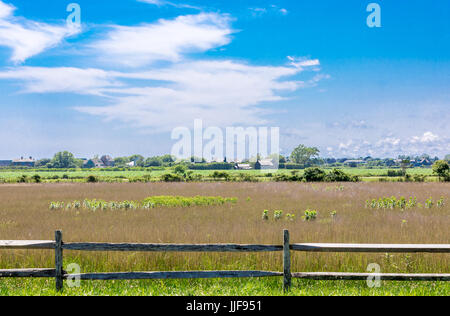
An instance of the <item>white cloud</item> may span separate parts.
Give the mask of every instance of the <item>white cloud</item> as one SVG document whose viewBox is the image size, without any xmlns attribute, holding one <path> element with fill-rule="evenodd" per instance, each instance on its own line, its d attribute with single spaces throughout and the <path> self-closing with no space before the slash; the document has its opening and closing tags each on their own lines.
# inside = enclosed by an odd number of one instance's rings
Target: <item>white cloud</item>
<svg viewBox="0 0 450 316">
<path fill-rule="evenodd" d="M 268 13 L 275 13 L 283 15 L 287 15 L 289 13 L 287 9 L 278 7 L 277 5 L 271 5 L 267 8 L 261 7 L 253 7 L 249 8 L 249 9 L 254 17 L 259 17 Z M 152 1 L 154 0 L 149 0 Z"/>
<path fill-rule="evenodd" d="M 172 20 L 166 20 L 162 19 L 155 23 L 151 24 L 143 24 L 139 26 L 113 26 L 113 30 L 108 33 L 106 38 L 92 44 L 93 48 L 99 51 L 102 57 L 114 62 L 136 67 L 150 64 L 156 61 L 162 61 L 179 62 L 184 54 L 195 52 L 202 52 L 228 44 L 231 40 L 230 35 L 234 32 L 230 27 L 230 19 L 227 15 L 212 13 L 201 13 L 196 15 L 192 15 L 180 16 Z"/>
<path fill-rule="evenodd" d="M 231 61 L 202 61 L 176 65 L 170 68 L 143 73 L 127 74 L 127 78 L 141 79 L 149 81 L 166 82 L 166 84 L 154 86 L 110 89 L 105 89 L 103 93 L 116 94 L 116 99 L 114 105 L 103 107 L 79 107 L 78 110 L 110 119 L 132 122 L 143 127 L 155 127 L 160 130 L 176 126 L 189 124 L 196 118 L 200 118 L 209 124 L 220 126 L 236 124 L 260 124 L 264 122 L 261 118 L 262 111 L 257 106 L 263 102 L 270 102 L 282 100 L 281 91 L 293 91 L 301 88 L 302 83 L 290 80 L 281 80 L 287 76 L 291 76 L 301 72 L 297 69 L 290 67 L 257 67 Z"/>
<path fill-rule="evenodd" d="M 65 93 L 90 94 L 106 97 L 110 104 L 109 106 L 78 107 L 77 110 L 108 119 L 131 123 L 137 126 L 162 130 L 168 130 L 176 126 L 189 124 L 196 118 L 201 118 L 208 124 L 226 126 L 239 123 L 244 124 L 263 124 L 262 114 L 266 113 L 259 108 L 260 103 L 284 100 L 281 92 L 297 90 L 305 86 L 304 82 L 292 80 L 288 78 L 302 72 L 300 68 L 281 66 L 277 67 L 267 66 L 254 66 L 228 60 L 226 61 L 207 61 L 187 62 L 160 69 L 136 72 L 121 72 L 96 69 L 83 69 L 67 67 L 54 68 L 32 67 L 21 67 L 0 73 L 0 79 L 11 79 L 20 80 L 24 85 L 24 92 L 33 93 Z"/>
<path fill-rule="evenodd" d="M 392 137 L 388 137 L 380 140 L 376 143 L 378 147 L 385 146 L 395 146 L 399 145 L 401 140 L 398 138 Z"/>
<path fill-rule="evenodd" d="M 410 142 L 414 144 L 417 143 L 432 143 L 438 140 L 439 140 L 439 136 L 436 135 L 431 132 L 426 132 L 421 136 L 413 136 L 410 141 Z"/>
<path fill-rule="evenodd" d="M 320 66 L 320 61 L 317 59 L 309 59 L 305 57 L 297 57 L 287 56 L 291 63 L 291 65 L 297 68 L 301 68 L 314 67 Z"/>
<path fill-rule="evenodd" d="M 57 93 L 71 92 L 81 94 L 101 94 L 100 90 L 109 87 L 119 86 L 120 84 L 114 80 L 114 75 L 112 73 L 97 69 L 83 69 L 67 67 L 52 68 L 38 67 L 20 67 L 9 71 L 0 72 L 0 79 L 15 79 L 24 82 L 24 92 L 29 93 Z"/>
<path fill-rule="evenodd" d="M 11 60 L 16 63 L 20 63 L 31 57 L 40 53 L 47 49 L 55 46 L 61 42 L 64 38 L 75 35 L 80 32 L 80 28 L 74 25 L 57 26 L 33 21 L 18 17 L 13 16 L 15 8 L 12 6 L 0 1 L 0 46 L 5 46 L 12 49 L 12 53 Z"/>
<path fill-rule="evenodd" d="M 200 9 L 198 7 L 186 4 L 177 3 L 163 0 L 138 0 L 138 2 L 141 2 L 158 6 L 172 6 L 177 8 L 181 8 Z"/>
</svg>

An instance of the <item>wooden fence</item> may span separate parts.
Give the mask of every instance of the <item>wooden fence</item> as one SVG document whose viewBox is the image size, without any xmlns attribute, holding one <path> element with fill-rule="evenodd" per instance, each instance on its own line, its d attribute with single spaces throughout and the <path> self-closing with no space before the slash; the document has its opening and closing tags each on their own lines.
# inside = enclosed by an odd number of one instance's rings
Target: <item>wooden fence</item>
<svg viewBox="0 0 450 316">
<path fill-rule="evenodd" d="M 121 280 L 144 279 L 192 279 L 225 278 L 278 277 L 283 277 L 283 288 L 286 292 L 291 286 L 291 279 L 295 278 L 319 280 L 365 280 L 376 277 L 382 280 L 411 281 L 450 281 L 450 274 L 396 274 L 319 272 L 315 273 L 291 273 L 291 251 L 312 252 L 380 253 L 450 253 L 450 244 L 364 244 L 291 244 L 288 229 L 283 232 L 283 245 L 210 244 L 149 244 L 87 243 L 63 243 L 61 231 L 55 231 L 55 241 L 0 241 L 0 249 L 46 249 L 55 251 L 55 269 L 26 269 L 0 270 L 0 278 L 55 278 L 56 288 L 60 292 L 63 288 L 63 280 L 67 278 L 85 280 Z M 283 252 L 283 272 L 263 271 L 194 271 L 172 272 L 136 272 L 102 273 L 68 274 L 63 270 L 63 250 L 90 251 L 117 251 L 140 252 Z"/>
</svg>

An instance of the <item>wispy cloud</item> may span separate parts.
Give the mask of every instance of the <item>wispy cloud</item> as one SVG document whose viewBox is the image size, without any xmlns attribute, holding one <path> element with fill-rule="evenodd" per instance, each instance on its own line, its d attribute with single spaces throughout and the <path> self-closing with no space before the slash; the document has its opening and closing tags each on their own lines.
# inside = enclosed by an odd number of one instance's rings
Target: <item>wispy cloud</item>
<svg viewBox="0 0 450 316">
<path fill-rule="evenodd" d="M 193 52 L 202 52 L 228 44 L 231 40 L 230 36 L 233 32 L 230 26 L 230 19 L 227 15 L 212 13 L 202 13 L 195 15 L 180 16 L 172 20 L 168 20 L 162 19 L 155 23 L 136 26 L 112 26 L 113 30 L 108 33 L 105 38 L 92 44 L 91 47 L 98 51 L 102 58 L 107 60 L 112 63 L 116 63 L 136 67 L 150 64 L 157 61 L 164 61 L 177 62 L 181 60 L 183 55 Z"/>
<path fill-rule="evenodd" d="M 419 155 L 425 153 L 437 153 L 448 150 L 450 151 L 450 138 L 440 137 L 429 130 L 421 136 L 399 137 L 391 135 L 372 142 L 363 139 L 355 138 L 340 143 L 334 150 L 330 146 L 330 154 L 343 157 L 341 156 L 353 157 L 369 155 L 382 157 L 386 156 L 405 155 Z"/>
<path fill-rule="evenodd" d="M 249 8 L 249 9 L 251 13 L 254 17 L 259 17 L 269 13 L 275 13 L 283 15 L 287 15 L 289 12 L 288 10 L 284 8 L 280 8 L 279 6 L 275 5 L 271 5 L 267 7 L 253 7 Z M 153 0 L 149 0 L 151 1 Z"/>
<path fill-rule="evenodd" d="M 0 1 L 0 46 L 6 46 L 12 49 L 11 62 L 20 63 L 31 57 L 40 53 L 47 49 L 55 46 L 61 42 L 64 38 L 75 35 L 81 31 L 75 24 L 69 25 L 53 25 L 37 22 L 20 17 L 14 17 L 15 7 Z"/>
<path fill-rule="evenodd" d="M 109 120 L 116 120 L 124 122 L 131 122 L 136 126 L 156 129 L 161 132 L 182 124 L 189 124 L 196 118 L 200 117 L 212 124 L 223 126 L 234 124 L 260 124 L 264 122 L 260 104 L 267 102 L 276 102 L 284 99 L 282 92 L 299 90 L 306 84 L 289 78 L 300 73 L 302 69 L 290 66 L 254 66 L 230 60 L 224 61 L 194 61 L 174 64 L 170 67 L 138 72 L 121 72 L 96 69 L 83 69 L 66 67 L 54 68 L 22 67 L 0 72 L 0 78 L 19 80 L 24 86 L 24 92 L 33 93 L 65 93 L 90 94 L 104 97 L 111 104 L 107 106 L 76 107 L 78 111 L 103 117 Z"/>
<path fill-rule="evenodd" d="M 201 10 L 201 8 L 184 3 L 179 3 L 171 1 L 161 0 L 138 0 L 138 2 L 141 2 L 158 6 L 170 6 L 178 8 L 184 8 Z"/>
<path fill-rule="evenodd" d="M 155 22 L 131 26 L 113 25 L 103 38 L 89 43 L 91 65 L 100 56 L 108 62 L 97 63 L 96 67 L 79 68 L 75 67 L 13 67 L 0 72 L 0 79 L 7 79 L 19 82 L 23 93 L 69 93 L 101 97 L 103 106 L 82 104 L 74 109 L 78 111 L 103 118 L 129 124 L 139 129 L 160 132 L 168 131 L 177 126 L 191 124 L 194 119 L 201 118 L 208 124 L 219 126 L 242 125 L 256 125 L 265 123 L 266 111 L 260 105 L 284 100 L 286 93 L 313 86 L 328 76 L 314 73 L 310 80 L 300 81 L 294 77 L 307 69 L 319 70 L 320 60 L 314 59 L 289 57 L 289 62 L 285 65 L 271 66 L 255 66 L 245 62 L 228 59 L 220 60 L 189 58 L 190 52 L 204 52 L 228 44 L 232 39 L 231 19 L 227 14 L 209 13 L 179 16 L 170 20 L 162 19 Z M 4 6 L 0 8 L 0 17 L 10 14 L 12 8 Z"/>
<path fill-rule="evenodd" d="M 110 106 L 98 107 L 78 107 L 79 111 L 101 116 L 111 120 L 130 122 L 142 127 L 152 127 L 160 131 L 169 129 L 175 126 L 190 124 L 196 118 L 202 118 L 205 122 L 219 126 L 224 126 L 236 124 L 261 124 L 265 122 L 262 117 L 263 112 L 258 106 L 264 102 L 273 102 L 282 100 L 281 91 L 293 91 L 301 88 L 303 83 L 292 80 L 285 80 L 284 77 L 296 75 L 301 70 L 290 67 L 269 67 L 253 66 L 232 61 L 199 61 L 175 65 L 169 68 L 130 75 L 133 79 L 141 79 L 147 82 L 166 82 L 162 84 L 150 86 L 107 89 L 103 92 L 116 95 L 114 103 Z"/>
</svg>

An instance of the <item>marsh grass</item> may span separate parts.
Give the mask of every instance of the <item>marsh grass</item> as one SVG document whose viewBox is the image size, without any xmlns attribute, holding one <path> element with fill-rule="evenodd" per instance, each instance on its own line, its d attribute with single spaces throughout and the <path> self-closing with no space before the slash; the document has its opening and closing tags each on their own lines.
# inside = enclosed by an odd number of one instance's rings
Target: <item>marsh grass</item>
<svg viewBox="0 0 450 316">
<path fill-rule="evenodd" d="M 290 229 L 292 243 L 315 242 L 364 243 L 450 243 L 450 210 L 448 202 L 439 208 L 389 209 L 366 209 L 366 199 L 387 196 L 416 196 L 420 202 L 432 197 L 436 200 L 442 197 L 447 201 L 450 184 L 430 183 L 356 183 L 338 184 L 338 191 L 335 184 L 275 183 L 154 183 L 98 184 L 29 184 L 0 186 L 0 239 L 53 239 L 55 229 L 63 229 L 63 241 L 82 242 L 206 243 L 229 243 L 282 244 L 282 229 Z M 281 253 L 254 254 L 148 253 L 64 252 L 65 265 L 74 262 L 79 264 L 83 272 L 122 271 L 240 270 L 256 269 L 282 271 Z M 176 295 L 281 295 L 281 278 L 254 280 L 234 280 L 83 282 L 82 289 L 66 289 L 65 294 L 102 294 L 106 295 L 149 294 Z M 292 253 L 292 271 L 308 271 L 365 272 L 368 263 L 379 263 L 383 272 L 414 273 L 450 273 L 449 255 L 435 254 L 378 254 Z M 101 212 L 80 211 L 56 212 L 47 209 L 51 201 L 71 201 L 89 199 L 101 199 L 107 201 L 142 200 L 150 196 L 173 196 L 189 197 L 200 196 L 218 196 L 237 197 L 237 202 L 206 207 L 140 209 L 131 211 Z M 377 290 L 368 289 L 364 282 L 330 282 L 296 281 L 293 294 L 353 295 L 426 294 L 446 295 L 450 293 L 448 285 L 443 283 L 383 282 L 383 287 Z M 52 251 L 0 251 L 0 268 L 54 267 L 54 259 Z M 0 295 L 7 295 L 24 293 L 35 295 L 53 295 L 53 280 L 9 280 L 0 280 Z M 279 210 L 295 215 L 295 220 L 262 220 L 261 215 L 264 210 Z M 317 210 L 317 220 L 304 222 L 301 217 L 307 209 Z M 333 211 L 338 216 L 330 216 Z"/>
</svg>

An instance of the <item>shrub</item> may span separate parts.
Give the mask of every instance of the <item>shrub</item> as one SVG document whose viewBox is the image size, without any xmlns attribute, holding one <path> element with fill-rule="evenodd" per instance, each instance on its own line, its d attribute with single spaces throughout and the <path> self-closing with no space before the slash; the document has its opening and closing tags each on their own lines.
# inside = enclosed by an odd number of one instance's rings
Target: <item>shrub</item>
<svg viewBox="0 0 450 316">
<path fill-rule="evenodd" d="M 356 176 L 352 176 L 348 174 L 347 175 L 344 171 L 337 169 L 333 169 L 330 173 L 326 175 L 325 180 L 325 181 L 330 182 L 358 182 L 359 180 L 360 179 Z"/>
<path fill-rule="evenodd" d="M 450 166 L 447 161 L 443 160 L 440 160 L 435 162 L 432 168 L 433 169 L 433 173 L 437 175 L 439 178 L 439 180 L 443 179 L 444 181 L 448 181 L 450 177 Z"/>
<path fill-rule="evenodd" d="M 405 176 L 405 172 L 402 170 L 388 170 L 387 172 L 387 176 L 390 177 L 401 177 Z"/>
<path fill-rule="evenodd" d="M 27 183 L 28 181 L 28 177 L 25 175 L 23 175 L 19 177 L 18 180 L 19 183 Z"/>
<path fill-rule="evenodd" d="M 214 171 L 214 174 L 213 172 L 212 176 L 216 181 L 222 179 L 226 180 L 224 181 L 228 181 L 230 180 L 230 176 L 229 173 L 225 172 Z"/>
<path fill-rule="evenodd" d="M 98 182 L 98 178 L 96 176 L 92 175 L 91 175 L 89 176 L 88 176 L 86 181 L 89 183 L 96 183 Z"/>
<path fill-rule="evenodd" d="M 175 173 L 179 175 L 181 175 L 185 174 L 187 169 L 186 166 L 182 165 L 177 165 L 174 170 Z"/>
<path fill-rule="evenodd" d="M 165 174 L 161 176 L 161 180 L 165 182 L 182 182 L 184 181 L 183 177 L 175 174 Z"/>
<path fill-rule="evenodd" d="M 33 181 L 36 183 L 40 183 L 41 181 L 41 176 L 37 174 L 33 176 L 32 177 Z"/>
<path fill-rule="evenodd" d="M 325 180 L 326 174 L 322 169 L 315 167 L 311 167 L 313 168 L 309 168 L 305 169 L 304 176 L 305 180 L 308 182 L 321 182 Z"/>
</svg>

